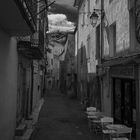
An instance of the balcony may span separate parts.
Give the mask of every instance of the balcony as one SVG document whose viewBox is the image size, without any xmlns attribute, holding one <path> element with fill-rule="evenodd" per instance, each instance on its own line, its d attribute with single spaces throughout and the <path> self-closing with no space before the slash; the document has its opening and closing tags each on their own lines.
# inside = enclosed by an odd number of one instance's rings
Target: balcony
<svg viewBox="0 0 140 140">
<path fill-rule="evenodd" d="M 19 41 L 18 44 L 18 50 L 19 54 L 21 54 L 26 57 L 30 59 L 42 59 L 43 57 L 43 52 L 41 48 L 42 48 L 41 43 L 40 45 L 39 40 L 32 40 L 32 42 L 30 41 Z"/>
<path fill-rule="evenodd" d="M 11 35 L 14 36 L 22 36 L 29 35 L 34 32 L 35 32 L 36 28 L 36 17 L 37 5 L 36 0 L 4 0 L 0 1 L 0 24 L 1 28 Z"/>
</svg>

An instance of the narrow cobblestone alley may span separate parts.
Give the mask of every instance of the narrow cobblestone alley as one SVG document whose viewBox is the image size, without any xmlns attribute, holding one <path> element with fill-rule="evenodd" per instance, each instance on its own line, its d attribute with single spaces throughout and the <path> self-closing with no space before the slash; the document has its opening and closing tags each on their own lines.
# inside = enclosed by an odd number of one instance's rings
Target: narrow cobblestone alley
<svg viewBox="0 0 140 140">
<path fill-rule="evenodd" d="M 69 99 L 65 96 L 59 92 L 54 91 L 52 92 L 46 93 L 45 101 L 40 112 L 39 118 L 34 131 L 30 139 L 31 140 L 95 140 L 93 139 L 98 140 L 102 139 L 102 137 L 98 135 L 98 136 L 91 133 L 88 128 L 86 117 L 82 108 L 79 101 L 75 99 Z"/>
</svg>

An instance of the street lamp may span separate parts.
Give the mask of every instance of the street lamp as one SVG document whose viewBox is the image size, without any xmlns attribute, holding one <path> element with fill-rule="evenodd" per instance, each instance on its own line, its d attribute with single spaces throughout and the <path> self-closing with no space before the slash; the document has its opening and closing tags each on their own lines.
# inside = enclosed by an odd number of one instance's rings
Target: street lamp
<svg viewBox="0 0 140 140">
<path fill-rule="evenodd" d="M 95 11 L 91 14 L 90 18 L 90 22 L 93 27 L 94 28 L 97 23 L 99 17 L 97 13 Z"/>
<path fill-rule="evenodd" d="M 104 15 L 104 10 L 98 9 L 94 9 L 94 10 L 90 17 L 90 22 L 93 27 L 94 28 L 97 23 L 98 19 L 99 19 L 99 15 L 98 14 L 102 15 L 101 16 L 101 21 L 103 19 Z"/>
</svg>

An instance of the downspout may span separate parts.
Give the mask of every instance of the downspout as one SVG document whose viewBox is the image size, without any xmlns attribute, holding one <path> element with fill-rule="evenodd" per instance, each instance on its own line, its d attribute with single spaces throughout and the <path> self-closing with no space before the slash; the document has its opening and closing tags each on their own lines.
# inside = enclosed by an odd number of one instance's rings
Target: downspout
<svg viewBox="0 0 140 140">
<path fill-rule="evenodd" d="M 103 30 L 104 24 L 103 20 L 104 16 L 104 0 L 101 0 L 101 40 L 100 53 L 100 64 L 102 64 L 103 60 L 102 62 L 103 53 L 104 39 Z"/>
<path fill-rule="evenodd" d="M 77 33 L 77 87 L 78 85 L 77 93 L 80 93 L 78 92 L 80 91 L 79 86 L 79 67 L 78 63 L 79 59 L 78 59 L 80 54 L 79 53 L 79 26 L 78 24 Z M 78 99 L 79 98 L 79 94 L 78 95 Z"/>
<path fill-rule="evenodd" d="M 79 71 L 79 65 L 78 64 L 80 64 L 79 61 L 79 54 L 80 56 L 79 47 L 79 28 L 80 30 L 79 25 L 80 25 L 79 22 L 80 24 L 79 19 L 80 14 L 79 10 L 79 6 L 78 9 L 78 14 L 77 25 L 77 86 L 78 84 L 77 88 L 78 86 L 77 91 L 78 95 L 77 95 L 80 100 L 81 96 L 80 98 L 81 94 L 79 97 L 80 89 L 79 87 L 81 86 L 79 86 L 80 82 L 79 82 L 81 78 L 80 74 L 81 74 Z"/>
<path fill-rule="evenodd" d="M 100 32 L 101 36 L 100 41 L 100 54 L 99 65 L 100 65 L 102 65 L 103 61 L 102 56 L 103 58 L 103 52 L 104 38 L 103 31 L 104 23 L 104 19 L 103 21 L 104 17 L 104 13 L 105 15 L 104 10 L 104 0 L 101 0 L 101 23 Z M 99 76 L 97 79 L 98 82 L 97 83 L 99 84 L 98 87 L 100 91 L 99 92 L 100 94 L 99 99 L 99 103 L 100 101 L 98 108 L 99 106 L 99 109 L 103 111 L 103 104 L 102 106 L 103 99 L 102 95 L 103 91 L 102 83 L 103 84 L 102 80 L 102 76 Z M 100 70 L 100 66 L 99 66 L 99 70 Z"/>
</svg>

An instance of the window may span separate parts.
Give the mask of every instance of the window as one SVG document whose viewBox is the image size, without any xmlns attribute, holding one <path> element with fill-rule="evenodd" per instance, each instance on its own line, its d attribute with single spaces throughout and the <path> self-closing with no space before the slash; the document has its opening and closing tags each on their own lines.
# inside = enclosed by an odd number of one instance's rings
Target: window
<svg viewBox="0 0 140 140">
<path fill-rule="evenodd" d="M 90 15 L 90 0 L 86 1 L 88 2 L 88 15 Z"/>
<path fill-rule="evenodd" d="M 99 0 L 96 0 L 96 4 L 99 3 Z"/>
<path fill-rule="evenodd" d="M 109 49 L 109 53 L 111 57 L 115 55 L 116 53 L 116 23 L 112 23 L 114 24 L 110 25 L 109 30 L 109 37 L 110 41 L 109 39 L 109 44 L 110 48 Z"/>
<path fill-rule="evenodd" d="M 83 64 L 84 58 L 84 46 L 82 42 L 81 47 L 81 66 Z"/>
<path fill-rule="evenodd" d="M 109 4 L 110 3 L 114 0 L 109 0 Z"/>
<path fill-rule="evenodd" d="M 53 65 L 53 59 L 51 59 L 51 65 Z"/>
<path fill-rule="evenodd" d="M 90 35 L 88 35 L 87 40 L 87 58 L 90 59 L 90 53 L 91 49 L 90 42 Z"/>
<path fill-rule="evenodd" d="M 130 25 L 129 27 L 130 33 L 130 45 L 131 43 L 130 47 L 134 50 L 137 45 L 136 44 L 135 28 L 135 24 L 136 26 L 135 19 L 135 12 L 132 8 L 130 11 L 129 9 L 129 13 L 130 23 L 129 21 Z"/>
<path fill-rule="evenodd" d="M 96 28 L 96 59 L 99 59 L 100 58 L 100 54 L 101 42 L 100 29 L 101 26 L 99 24 Z"/>
<path fill-rule="evenodd" d="M 81 66 L 83 63 L 83 45 L 81 48 Z"/>
<path fill-rule="evenodd" d="M 86 14 L 85 9 L 85 5 L 84 3 L 83 7 L 82 11 L 83 9 L 82 18 L 82 26 L 86 25 L 85 24 L 85 12 Z"/>
<path fill-rule="evenodd" d="M 83 22 L 82 20 L 82 26 L 86 25 L 85 24 L 85 13 L 83 13 L 83 20 L 82 18 Z"/>
<path fill-rule="evenodd" d="M 52 72 L 53 72 L 51 68 L 50 73 L 52 76 Z"/>
</svg>

